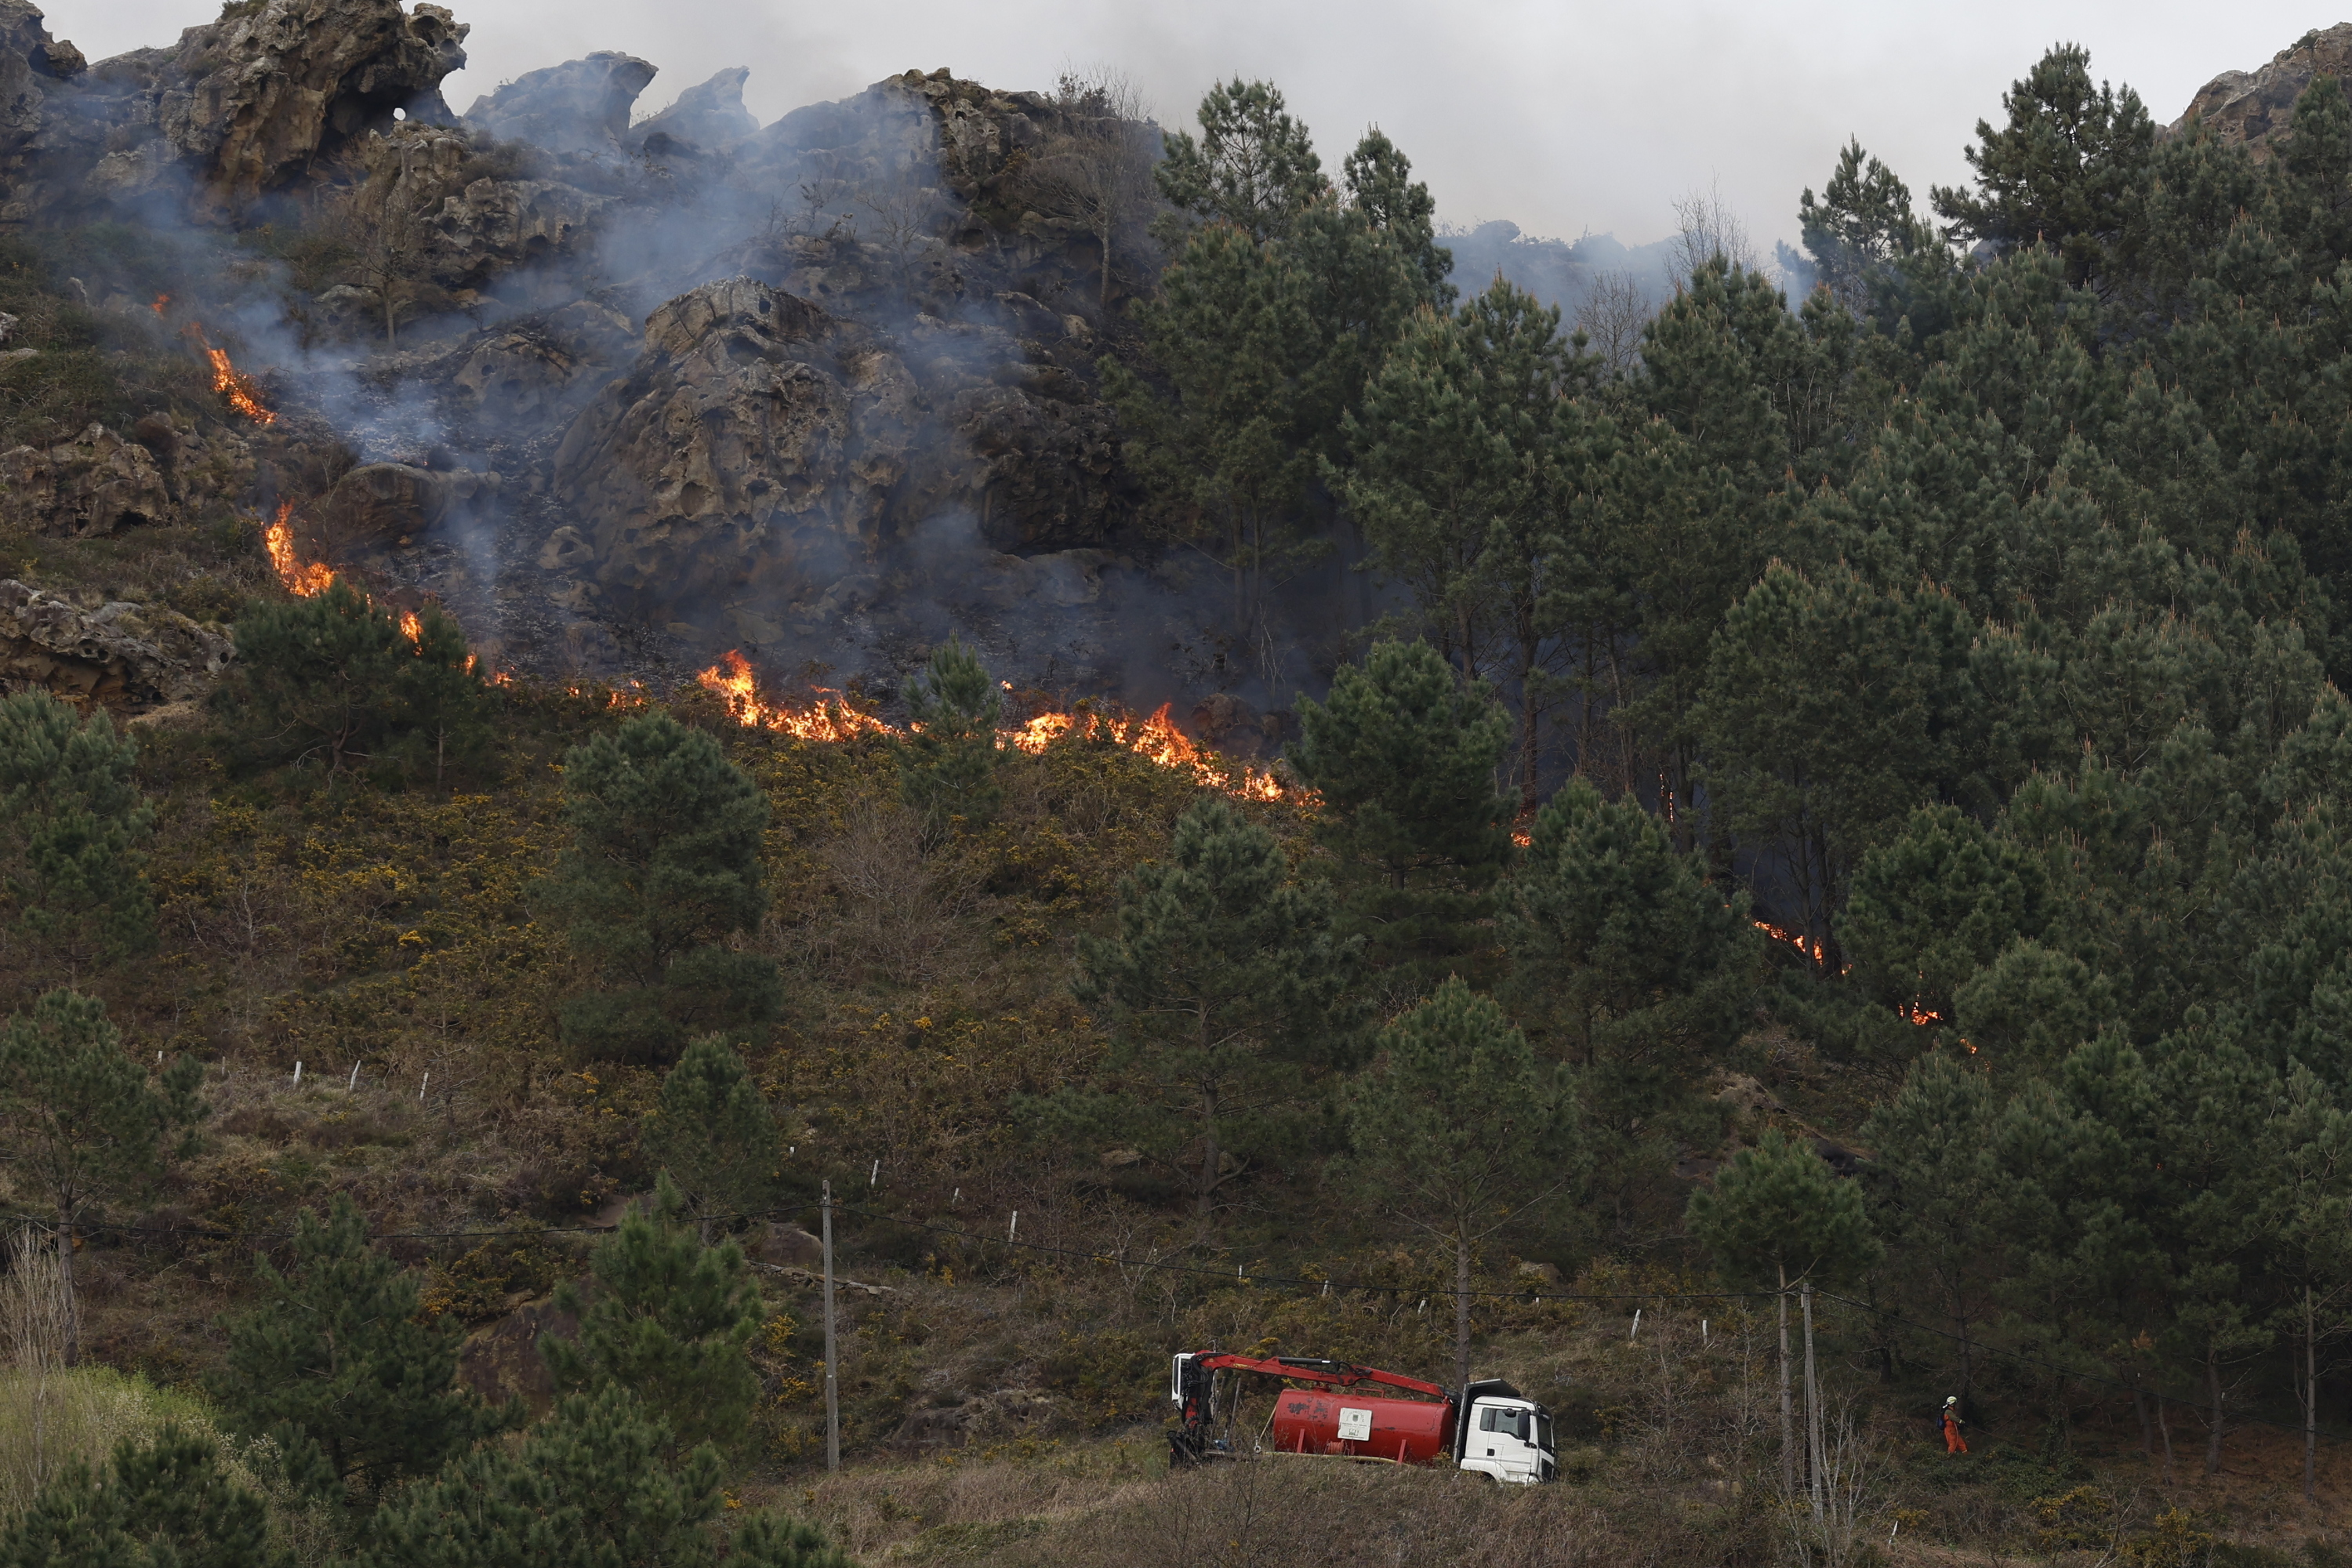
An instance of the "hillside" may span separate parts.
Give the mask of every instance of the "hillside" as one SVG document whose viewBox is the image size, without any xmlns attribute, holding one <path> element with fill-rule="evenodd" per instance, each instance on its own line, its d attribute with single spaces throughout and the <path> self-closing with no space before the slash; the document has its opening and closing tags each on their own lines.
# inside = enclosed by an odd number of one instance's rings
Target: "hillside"
<svg viewBox="0 0 2352 1568">
<path fill-rule="evenodd" d="M 730 69 L 640 116 L 653 63 L 609 52 L 527 73 L 459 112 L 441 98 L 468 24 L 394 0 L 237 0 L 175 44 L 92 64 L 20 0 L 0 0 L 0 1563 L 1079 1563 L 1554 1562 L 2334 1563 L 2352 1505 L 2352 1156 L 2347 653 L 2352 135 L 2338 26 L 2210 85 L 2169 127 L 2070 47 L 2035 61 L 1970 147 L 1971 184 L 1919 194 L 1855 142 L 1799 206 L 1806 250 L 1769 277 L 1702 226 L 1646 251 L 1444 230 L 1406 153 L 1376 131 L 1329 160 L 1266 82 L 1217 84 L 1178 131 L 1102 72 L 1028 92 L 917 71 L 759 126 Z M 1500 1376 L 1553 1417 L 1555 1485 L 1266 1453 L 1272 1391 L 1220 1385 L 1235 1463 L 1171 1469 L 1170 1355 L 1210 1349 L 1346 1360 L 1446 1384 Z M 1654 297 L 1624 281 L 1666 251 L 1690 267 Z M 829 1217 L 840 1296 L 830 1352 L 819 1280 Z M 844 1463 L 825 1463 L 828 1371 Z"/>
</svg>

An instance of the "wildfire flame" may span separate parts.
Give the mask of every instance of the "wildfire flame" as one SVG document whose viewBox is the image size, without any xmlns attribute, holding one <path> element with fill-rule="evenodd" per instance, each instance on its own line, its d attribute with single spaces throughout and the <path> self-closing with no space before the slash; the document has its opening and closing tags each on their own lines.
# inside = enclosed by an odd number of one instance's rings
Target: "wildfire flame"
<svg viewBox="0 0 2352 1568">
<path fill-rule="evenodd" d="M 422 644 L 422 628 L 420 616 L 415 611 L 404 611 L 400 617 L 400 629 L 402 636 L 414 644 Z"/>
<path fill-rule="evenodd" d="M 171 298 L 168 294 L 159 294 L 152 303 L 150 308 L 159 318 L 164 315 Z"/>
<path fill-rule="evenodd" d="M 289 591 L 299 596 L 310 596 L 324 592 L 333 580 L 333 571 L 322 563 L 300 563 L 296 554 L 291 523 L 293 502 L 282 502 L 275 521 L 263 526 L 263 542 L 274 570 Z"/>
<path fill-rule="evenodd" d="M 256 423 L 265 426 L 274 424 L 278 416 L 259 401 L 257 385 L 251 377 L 236 369 L 227 352 L 212 346 L 199 323 L 190 322 L 184 331 L 199 346 L 212 365 L 214 390 L 224 396 L 234 408 Z"/>
<path fill-rule="evenodd" d="M 1040 713 L 1015 727 L 998 731 L 998 747 L 1038 755 L 1064 738 L 1091 739 L 1123 747 L 1164 767 L 1190 772 L 1200 784 L 1244 798 L 1269 801 L 1311 797 L 1307 792 L 1286 784 L 1274 774 L 1250 765 L 1237 765 L 1198 746 L 1174 724 L 1167 703 L 1147 717 L 1060 711 Z M 721 661 L 698 674 L 698 683 L 722 698 L 730 714 L 745 726 L 784 732 L 803 740 L 838 742 L 864 734 L 896 734 L 903 732 L 875 716 L 851 706 L 837 690 L 817 689 L 814 700 L 795 708 L 762 699 L 754 672 L 738 650 L 730 650 Z"/>
</svg>

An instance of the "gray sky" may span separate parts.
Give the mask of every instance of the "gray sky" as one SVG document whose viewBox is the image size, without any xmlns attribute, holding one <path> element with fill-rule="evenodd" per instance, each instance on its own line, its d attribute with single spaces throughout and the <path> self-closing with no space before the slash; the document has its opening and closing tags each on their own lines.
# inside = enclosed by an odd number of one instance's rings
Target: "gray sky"
<svg viewBox="0 0 2352 1568">
<path fill-rule="evenodd" d="M 1012 0 L 985 7 L 960 0 L 451 0 L 458 20 L 471 23 L 470 68 L 447 84 L 459 111 L 506 78 L 604 47 L 641 55 L 661 69 L 640 106 L 648 110 L 724 67 L 749 66 L 748 104 L 764 122 L 802 103 L 841 97 L 907 68 L 951 67 L 958 75 L 1005 88 L 1046 87 L 1064 64 L 1108 64 L 1127 70 L 1166 124 L 1185 124 L 1206 85 L 1228 74 L 1271 78 L 1308 125 L 1332 170 L 1366 125 L 1377 121 L 1412 158 L 1450 222 L 1507 217 L 1529 232 L 1572 238 L 1588 229 L 1638 245 L 1672 230 L 1675 197 L 1714 182 L 1759 239 L 1792 238 L 1798 191 L 1822 182 L 1849 132 L 1892 165 L 1924 204 L 1928 184 L 1962 179 L 1961 151 L 1979 117 L 1999 120 L 2000 94 L 2054 40 L 2087 44 L 2096 75 L 2137 87 L 2160 122 L 2176 118 L 2196 89 L 2223 68 L 2250 69 L 2339 15 L 2263 0 L 2214 8 L 2208 0 L 1976 0 L 1967 6 L 1842 0 L 1458 0 L 1450 7 L 1387 0 Z M 49 27 L 96 58 L 172 38 L 215 14 L 209 0 L 50 0 Z"/>
</svg>

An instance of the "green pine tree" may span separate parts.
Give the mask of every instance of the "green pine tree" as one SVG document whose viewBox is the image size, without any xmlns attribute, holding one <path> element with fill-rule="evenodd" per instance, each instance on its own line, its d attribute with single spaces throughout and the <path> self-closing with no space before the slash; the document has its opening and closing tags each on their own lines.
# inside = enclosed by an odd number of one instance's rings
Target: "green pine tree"
<svg viewBox="0 0 2352 1568">
<path fill-rule="evenodd" d="M 748 1212 L 761 1206 L 775 1188 L 782 1145 L 772 1117 L 740 1056 L 722 1037 L 709 1036 L 694 1040 L 665 1078 L 655 1109 L 647 1119 L 643 1139 L 646 1157 L 677 1184 L 708 1246 L 713 1216 Z"/>
<path fill-rule="evenodd" d="M 1375 1060 L 1348 1088 L 1344 1105 L 1352 1152 L 1344 1168 L 1348 1179 L 1387 1212 L 1428 1236 L 1453 1256 L 1454 1281 L 1455 1388 L 1469 1383 L 1472 1266 L 1476 1248 L 1486 1238 L 1572 1194 L 1583 1173 L 1584 1152 L 1577 1104 L 1561 1068 L 1539 1061 L 1497 1005 L 1454 977 L 1383 1031 Z"/>
<path fill-rule="evenodd" d="M 2047 920 L 2047 880 L 2040 862 L 2007 838 L 1998 838 L 1954 805 L 1925 805 L 1912 813 L 1899 835 L 1864 852 L 1838 931 L 1857 982 L 1886 1005 L 1946 1021 L 1954 1019 L 1959 989 L 2019 937 L 2039 937 Z"/>
<path fill-rule="evenodd" d="M 1801 1281 L 1840 1282 L 1874 1262 L 1882 1249 L 1869 1225 L 1860 1184 L 1840 1179 L 1812 1148 L 1769 1129 L 1756 1148 L 1741 1150 L 1709 1185 L 1694 1191 L 1686 1209 L 1685 1226 L 1728 1280 L 1774 1289 L 1778 1312 L 1783 1492 L 1794 1495 L 1796 1453 L 1789 1334 L 1789 1294 Z"/>
<path fill-rule="evenodd" d="M 42 995 L 28 1013 L 12 1017 L 0 1031 L 0 1161 L 11 1169 L 21 1191 L 38 1196 L 57 1217 L 58 1248 L 68 1303 L 67 1363 L 79 1360 L 79 1317 L 74 1306 L 73 1258 L 80 1228 L 106 1205 L 146 1192 L 163 1172 L 168 1131 L 174 1124 L 192 1128 L 205 1111 L 194 1094 L 203 1070 L 194 1058 L 183 1058 L 156 1079 L 126 1050 L 99 1000 L 59 988 Z"/>
<path fill-rule="evenodd" d="M 1840 971 L 1843 957 L 1833 925 L 1861 855 L 1925 803 L 1981 800 L 1989 791 L 1969 742 L 1982 733 L 1971 658 L 1978 628 L 1952 599 L 1931 587 L 1881 594 L 1850 569 L 1809 575 L 1777 563 L 1732 609 L 1714 638 L 1703 693 L 1690 719 L 1708 753 L 1705 775 L 1723 827 L 1776 853 L 1796 904 L 1794 924 L 1815 944 L 1824 972 Z"/>
<path fill-rule="evenodd" d="M 1859 314 L 1868 310 L 1896 263 L 1938 245 L 1934 229 L 1916 214 L 1908 187 L 1877 158 L 1866 155 L 1857 138 L 1851 138 L 1818 201 L 1810 186 L 1800 196 L 1800 231 L 1819 284 L 1849 310 Z"/>
<path fill-rule="evenodd" d="M 1172 1160 L 1185 1128 L 1194 1154 L 1192 1186 L 1195 1213 L 1210 1215 L 1220 1185 L 1241 1171 L 1273 1112 L 1298 1102 L 1300 1066 L 1334 1053 L 1345 1038 L 1344 985 L 1352 954 L 1331 937 L 1328 892 L 1319 884 L 1297 882 L 1274 836 L 1217 796 L 1198 801 L 1178 822 L 1167 860 L 1137 867 L 1119 884 L 1116 936 L 1081 935 L 1076 996 L 1108 1012 L 1115 1044 L 1109 1068 L 1125 1081 L 1109 1096 L 1064 1095 L 1056 1109 L 1066 1117 L 1097 1121 Z"/>
<path fill-rule="evenodd" d="M 2046 242 L 2064 258 L 2069 283 L 2080 286 L 2103 273 L 2107 253 L 2147 178 L 2157 131 L 2143 104 L 2133 90 L 2092 84 L 2088 51 L 2078 45 L 2054 46 L 2002 99 L 2009 121 L 1998 130 L 1982 120 L 1977 125 L 1978 144 L 1963 153 L 1976 175 L 1977 189 L 1935 187 L 1930 199 L 1954 237 L 2017 246 Z"/>
<path fill-rule="evenodd" d="M 901 743 L 899 759 L 901 798 L 925 819 L 929 830 L 937 836 L 959 822 L 967 831 L 984 827 L 1003 803 L 998 773 L 1003 757 L 995 734 L 1003 706 L 1002 691 L 977 655 L 953 637 L 932 652 L 924 672 L 908 684 L 907 698 L 912 733 Z"/>
<path fill-rule="evenodd" d="M 1874 1111 L 1863 1133 L 1879 1153 L 1869 1173 L 1896 1268 L 1914 1284 L 1906 1298 L 1926 1303 L 1948 1325 L 1958 1360 L 1958 1394 L 1965 1409 L 1972 1410 L 1979 1336 L 1991 1315 L 2002 1261 L 2001 1189 L 2004 1178 L 1995 1128 L 1998 1107 L 1989 1077 L 1945 1051 L 1934 1051 L 1915 1063 L 1896 1097 Z"/>
<path fill-rule="evenodd" d="M 485 677 L 467 654 L 459 630 L 434 605 L 422 613 L 418 637 L 403 631 L 398 615 L 337 578 L 322 595 L 251 605 L 236 623 L 238 661 L 212 700 L 225 724 L 228 757 L 244 767 L 323 767 L 331 776 L 358 771 L 383 780 L 421 777 L 429 767 L 437 785 L 449 764 L 478 765 L 488 742 Z"/>
<path fill-rule="evenodd" d="M 1229 225 L 1259 242 L 1286 235 L 1296 216 L 1328 188 L 1308 131 L 1288 114 L 1282 94 L 1268 82 L 1236 79 L 1213 87 L 1199 105 L 1200 139 L 1181 129 L 1168 135 L 1156 178 L 1164 199 L 1194 220 Z"/>
<path fill-rule="evenodd" d="M 1518 770 L 1522 805 L 1532 809 L 1538 788 L 1542 715 L 1563 693 L 1562 666 L 1574 651 L 1565 633 L 1583 597 L 1576 591 L 1588 574 L 1573 548 L 1576 510 L 1591 504 L 1616 447 L 1613 425 L 1575 395 L 1590 380 L 1594 367 L 1558 334 L 1559 312 L 1500 279 L 1454 314 L 1424 312 L 1409 322 L 1344 421 L 1353 466 L 1330 471 L 1362 528 L 1376 567 L 1413 592 L 1427 635 L 1468 679 L 1501 676 L 1515 689 L 1519 705 Z"/>
<path fill-rule="evenodd" d="M 766 909 L 760 847 L 769 814 L 766 797 L 707 734 L 683 727 L 667 714 L 650 711 L 565 753 L 564 818 L 575 839 L 551 877 L 535 885 L 535 900 L 566 928 L 574 952 L 595 967 L 605 987 L 573 998 L 563 1006 L 560 1024 L 566 1042 L 587 1058 L 644 1062 L 667 1061 L 697 1029 L 738 1028 L 772 1017 L 782 997 L 773 961 L 721 945 L 731 934 L 756 930 Z"/>
<path fill-rule="evenodd" d="M 1555 1025 L 1575 1056 L 1590 1068 L 1603 1060 L 1636 1061 L 1664 1048 L 1687 1063 L 1739 1027 L 1737 993 L 1748 983 L 1742 969 L 1754 948 L 1744 891 L 1726 895 L 1707 882 L 1699 857 L 1676 853 L 1663 821 L 1632 799 L 1606 802 L 1590 783 L 1575 778 L 1537 815 L 1522 863 L 1500 891 L 1498 925 L 1512 957 L 1514 990 Z"/>
<path fill-rule="evenodd" d="M 266 1300 L 255 1308 L 226 1319 L 226 1355 L 212 1384 L 214 1395 L 236 1428 L 277 1440 L 290 1476 L 362 1497 L 382 1496 L 394 1482 L 430 1473 L 481 1436 L 519 1422 L 520 1407 L 492 1408 L 455 1384 L 463 1331 L 450 1320 L 420 1316 L 421 1278 L 370 1247 L 364 1220 L 347 1195 L 338 1194 L 324 1224 L 307 1209 L 297 1216 L 291 1271 L 281 1273 L 266 1257 L 257 1258 L 257 1271 Z"/>
<path fill-rule="evenodd" d="M 290 1568 L 291 1556 L 270 1542 L 264 1500 L 237 1484 L 222 1466 L 215 1442 L 176 1426 L 167 1426 L 149 1442 L 122 1438 L 101 1474 L 75 1459 L 15 1518 L 0 1522 L 0 1568 Z"/>
<path fill-rule="evenodd" d="M 1454 968 L 1477 965 L 1478 925 L 1490 908 L 1489 890 L 1511 857 L 1508 805 L 1495 784 L 1511 725 L 1484 687 L 1468 688 L 1426 643 L 1376 642 L 1361 663 L 1340 668 L 1324 703 L 1299 699 L 1301 737 L 1286 754 L 1325 805 L 1318 835 L 1340 863 L 1349 932 L 1363 936 L 1371 962 L 1394 973 L 1390 983 L 1418 993 Z"/>
<path fill-rule="evenodd" d="M 848 1559 L 827 1546 L 820 1533 L 797 1521 L 756 1514 L 736 1533 L 730 1551 L 718 1525 L 726 1507 L 720 1455 L 707 1444 L 677 1457 L 674 1434 L 626 1388 L 608 1383 L 591 1393 L 570 1394 L 517 1446 L 485 1445 L 452 1461 L 435 1478 L 388 1501 L 376 1515 L 360 1562 L 366 1568 L 503 1568 L 524 1563 L 538 1568 L 612 1568 L 621 1564 L 693 1568 L 849 1568 Z"/>
<path fill-rule="evenodd" d="M 46 691 L 34 690 L 0 698 L 0 819 L 6 823 L 0 844 L 15 850 L 7 883 L 22 931 L 56 947 L 74 968 L 100 957 L 144 951 L 155 941 L 153 910 L 139 847 L 152 833 L 155 816 L 135 784 L 136 745 L 127 737 L 117 737 L 103 708 L 84 718 Z"/>
<path fill-rule="evenodd" d="M 538 1348 L 562 1389 L 593 1391 L 616 1387 L 633 1392 L 667 1435 L 667 1451 L 691 1451 L 706 1444 L 730 1452 L 743 1441 L 760 1385 L 745 1351 L 765 1313 L 742 1251 L 731 1238 L 711 1247 L 678 1224 L 686 1201 L 672 1180 L 663 1175 L 650 1205 L 635 1208 L 591 1256 L 589 1288 L 567 1285 L 557 1291 L 557 1306 L 580 1317 L 578 1336 L 542 1335 Z"/>
</svg>

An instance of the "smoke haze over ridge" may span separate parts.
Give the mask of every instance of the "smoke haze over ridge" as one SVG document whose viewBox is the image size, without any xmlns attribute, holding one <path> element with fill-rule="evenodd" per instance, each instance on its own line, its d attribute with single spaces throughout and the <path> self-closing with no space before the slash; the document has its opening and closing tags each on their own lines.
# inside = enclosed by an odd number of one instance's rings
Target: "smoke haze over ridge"
<svg viewBox="0 0 2352 1568">
<path fill-rule="evenodd" d="M 2336 15 L 2268 0 L 2233 7 L 2111 0 L 2000 1 L 1969 8 L 1874 5 L 1849 0 L 1753 5 L 1710 0 L 1656 5 L 1476 3 L 1439 12 L 1387 0 L 1203 0 L 1181 7 L 1034 0 L 988 8 L 913 0 L 821 7 L 756 0 L 458 0 L 471 61 L 444 89 L 460 113 L 504 79 L 603 48 L 641 55 L 662 71 L 639 103 L 648 112 L 727 66 L 750 67 L 745 101 L 764 123 L 802 104 L 845 97 L 891 73 L 942 66 L 1000 89 L 1046 87 L 1065 63 L 1103 63 L 1129 72 L 1165 124 L 1184 125 L 1205 86 L 1233 73 L 1274 79 L 1309 126 L 1332 170 L 1366 124 L 1377 121 L 1412 157 L 1450 222 L 1508 217 L 1530 234 L 1611 233 L 1639 245 L 1674 229 L 1673 199 L 1714 182 L 1769 256 L 1772 239 L 1794 240 L 1798 191 L 1823 181 L 1849 132 L 1896 170 L 1924 204 L 1927 187 L 1966 178 L 1961 152 L 1979 117 L 1999 119 L 2000 93 L 2054 40 L 2087 45 L 2096 75 L 2137 88 L 2159 123 L 2178 116 L 2195 90 L 2224 68 L 2252 69 Z M 95 59 L 170 40 L 213 16 L 209 0 L 54 0 L 47 24 Z"/>
</svg>

